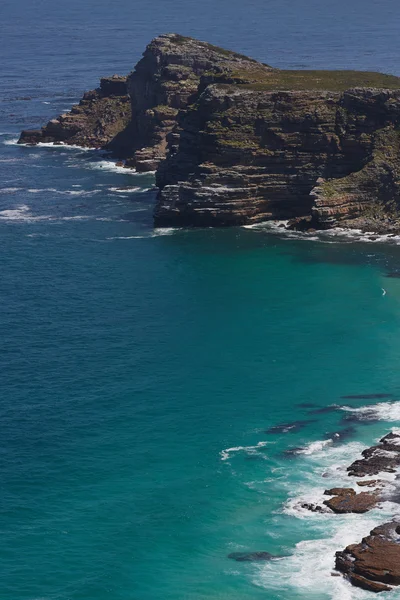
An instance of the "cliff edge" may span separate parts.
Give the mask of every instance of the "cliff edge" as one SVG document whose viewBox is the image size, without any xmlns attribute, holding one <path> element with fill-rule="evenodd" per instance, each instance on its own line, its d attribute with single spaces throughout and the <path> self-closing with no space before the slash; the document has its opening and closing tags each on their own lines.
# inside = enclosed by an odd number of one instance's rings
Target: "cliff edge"
<svg viewBox="0 0 400 600">
<path fill-rule="evenodd" d="M 289 220 L 289 227 L 301 229 L 342 226 L 387 231 L 400 229 L 399 203 L 400 199 L 400 78 L 377 73 L 349 71 L 289 71 L 279 70 L 234 52 L 176 34 L 158 36 L 149 44 L 134 71 L 126 77 L 102 78 L 99 89 L 86 93 L 79 104 L 38 131 L 22 131 L 20 143 L 54 142 L 103 148 L 139 171 L 157 171 L 156 180 L 159 191 L 154 217 L 155 226 L 218 226 L 250 224 L 270 219 Z"/>
</svg>

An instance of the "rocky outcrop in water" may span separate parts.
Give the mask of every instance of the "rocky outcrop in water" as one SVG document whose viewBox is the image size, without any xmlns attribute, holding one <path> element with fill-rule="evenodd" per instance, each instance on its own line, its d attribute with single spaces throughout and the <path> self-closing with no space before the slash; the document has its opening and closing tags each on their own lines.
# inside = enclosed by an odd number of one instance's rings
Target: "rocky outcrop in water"
<svg viewBox="0 0 400 600">
<path fill-rule="evenodd" d="M 378 491 L 372 492 L 365 492 L 357 493 L 351 488 L 336 488 L 325 491 L 325 495 L 333 496 L 323 503 L 334 512 L 339 514 L 350 513 L 364 513 L 375 507 L 380 497 Z"/>
<path fill-rule="evenodd" d="M 352 584 L 363 589 L 375 592 L 390 591 L 392 587 L 400 584 L 400 523 L 392 522 L 377 527 L 371 531 L 370 535 L 362 539 L 361 543 L 349 545 L 345 550 L 336 553 L 336 569 L 345 574 Z"/>
<path fill-rule="evenodd" d="M 130 76 L 103 79 L 99 89 L 88 93 L 71 111 L 51 121 L 40 131 L 24 131 L 19 142 L 33 144 L 41 141 L 107 148 L 128 165 L 142 171 L 157 170 L 158 199 L 154 219 L 157 226 L 217 226 L 250 224 L 269 219 L 291 220 L 289 227 L 301 230 L 345 225 L 397 230 L 398 225 L 400 132 L 400 78 L 376 73 L 344 71 L 282 71 L 222 48 L 175 34 L 167 34 L 152 41 Z"/>
<path fill-rule="evenodd" d="M 362 452 L 363 458 L 352 463 L 347 469 L 350 476 L 362 477 L 367 476 L 369 477 L 384 472 L 395 473 L 400 464 L 400 435 L 394 433 L 390 433 L 382 438 L 377 445 L 367 449 Z"/>
</svg>

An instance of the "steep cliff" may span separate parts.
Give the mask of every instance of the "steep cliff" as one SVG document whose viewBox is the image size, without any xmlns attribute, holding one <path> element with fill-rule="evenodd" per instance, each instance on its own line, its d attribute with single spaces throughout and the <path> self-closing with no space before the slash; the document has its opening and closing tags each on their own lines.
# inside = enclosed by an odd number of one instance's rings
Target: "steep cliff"
<svg viewBox="0 0 400 600">
<path fill-rule="evenodd" d="M 210 85 L 192 108 L 180 117 L 180 141 L 176 152 L 171 152 L 156 174 L 160 191 L 155 217 L 156 225 L 217 225 L 244 224 L 269 219 L 288 219 L 307 217 L 310 225 L 325 228 L 356 217 L 372 215 L 379 199 L 382 215 L 398 197 L 397 168 L 400 159 L 397 129 L 400 123 L 400 90 L 378 90 L 359 88 L 348 91 L 319 90 L 310 73 L 309 89 L 286 91 L 272 89 L 274 85 L 256 86 L 232 86 Z"/>
<path fill-rule="evenodd" d="M 200 41 L 174 34 L 166 34 L 154 39 L 148 46 L 133 72 L 125 78 L 116 76 L 102 79 L 99 89 L 86 93 L 80 103 L 69 112 L 49 122 L 41 131 L 22 131 L 19 143 L 57 142 L 104 148 L 112 151 L 117 159 L 126 159 L 126 166 L 135 168 L 140 171 L 153 171 L 166 156 L 167 148 L 166 136 L 175 128 L 177 115 L 191 102 L 208 83 L 214 80 L 229 82 L 237 81 L 250 83 L 273 70 L 269 67 L 242 55 Z"/>
<path fill-rule="evenodd" d="M 54 142 L 106 148 L 138 171 L 157 171 L 158 198 L 155 210 L 155 224 L 159 226 L 182 225 L 197 226 L 246 224 L 269 219 L 287 219 L 294 228 L 327 228 L 339 225 L 398 229 L 400 131 L 400 79 L 394 76 L 355 71 L 282 71 L 230 51 L 175 34 L 167 34 L 152 40 L 134 71 L 127 77 L 103 78 L 99 89 L 85 94 L 81 102 L 69 112 L 51 121 L 40 131 L 22 132 L 20 143 Z"/>
</svg>

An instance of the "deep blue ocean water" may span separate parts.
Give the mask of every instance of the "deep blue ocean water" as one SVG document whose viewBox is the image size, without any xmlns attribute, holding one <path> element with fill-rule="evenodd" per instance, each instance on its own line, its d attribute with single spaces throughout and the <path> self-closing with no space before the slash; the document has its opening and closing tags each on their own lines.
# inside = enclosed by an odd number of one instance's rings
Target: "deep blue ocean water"
<svg viewBox="0 0 400 600">
<path fill-rule="evenodd" d="M 369 598 L 332 574 L 334 552 L 355 541 L 398 509 L 389 504 L 364 516 L 319 515 L 299 509 L 300 502 L 318 500 L 324 488 L 346 481 L 343 467 L 359 456 L 360 450 L 400 423 L 400 280 L 386 275 L 400 269 L 400 246 L 371 239 L 286 237 L 265 227 L 220 230 L 152 230 L 153 175 L 135 175 L 117 168 L 101 153 L 55 147 L 17 147 L 14 142 L 21 129 L 35 127 L 67 109 L 103 75 L 129 72 L 152 37 L 172 30 L 246 53 L 275 66 L 287 68 L 350 68 L 379 70 L 400 75 L 399 5 L 396 1 L 290 0 L 137 2 L 97 0 L 1 0 L 0 147 L 0 532 L 1 600 L 310 600 Z M 240 563 L 226 558 L 234 551 L 264 551 L 289 556 L 269 563 Z M 302 428 L 267 433 L 271 427 L 305 420 Z M 342 399 L 344 395 L 387 394 L 385 399 Z M 365 407 L 372 406 L 374 419 L 352 422 L 345 417 L 368 417 Z M 333 404 L 349 407 L 324 413 L 310 411 Z M 344 432 L 338 444 L 330 443 L 334 432 Z M 302 446 L 297 456 L 285 451 Z"/>
</svg>

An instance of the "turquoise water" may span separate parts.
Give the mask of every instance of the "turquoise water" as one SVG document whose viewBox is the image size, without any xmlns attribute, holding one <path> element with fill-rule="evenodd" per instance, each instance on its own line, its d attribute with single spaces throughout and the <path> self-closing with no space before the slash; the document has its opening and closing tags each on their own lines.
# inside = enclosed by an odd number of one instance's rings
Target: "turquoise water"
<svg viewBox="0 0 400 600">
<path fill-rule="evenodd" d="M 298 508 L 302 501 L 317 499 L 323 490 L 346 479 L 342 468 L 358 457 L 360 450 L 399 423 L 400 279 L 385 276 L 399 268 L 400 249 L 397 245 L 326 236 L 315 239 L 288 237 L 266 228 L 219 230 L 153 230 L 151 216 L 155 197 L 153 176 L 130 174 L 115 168 L 102 154 L 77 149 L 17 147 L 13 141 L 21 128 L 35 126 L 68 107 L 103 74 L 129 71 L 148 40 L 161 31 L 176 30 L 244 51 L 278 66 L 344 66 L 377 68 L 399 74 L 400 43 L 395 29 L 396 3 L 364 4 L 363 19 L 355 8 L 345 12 L 343 2 L 330 8 L 334 23 L 311 1 L 296 10 L 287 3 L 256 3 L 250 6 L 214 3 L 175 5 L 135 5 L 122 2 L 118 12 L 106 2 L 61 5 L 48 2 L 3 3 L 6 68 L 0 83 L 0 247 L 1 265 L 0 462 L 1 598 L 5 600 L 292 600 L 370 597 L 331 575 L 334 553 L 398 510 L 391 504 L 362 516 L 317 515 Z M 288 557 L 267 563 L 240 563 L 226 558 L 234 551 L 266 551 Z M 350 415 L 369 416 L 362 407 L 373 406 L 375 420 L 345 421 Z M 301 420 L 302 428 L 268 432 L 269 428 Z M 343 395 L 388 394 L 384 399 L 343 399 Z M 339 409 L 324 413 L 311 412 L 334 403 L 361 411 Z M 344 433 L 337 444 L 330 441 L 334 432 Z M 353 45 L 345 45 L 344 22 Z M 301 446 L 301 454 L 285 453 Z M 399 591 L 386 597 L 400 598 Z"/>
</svg>

